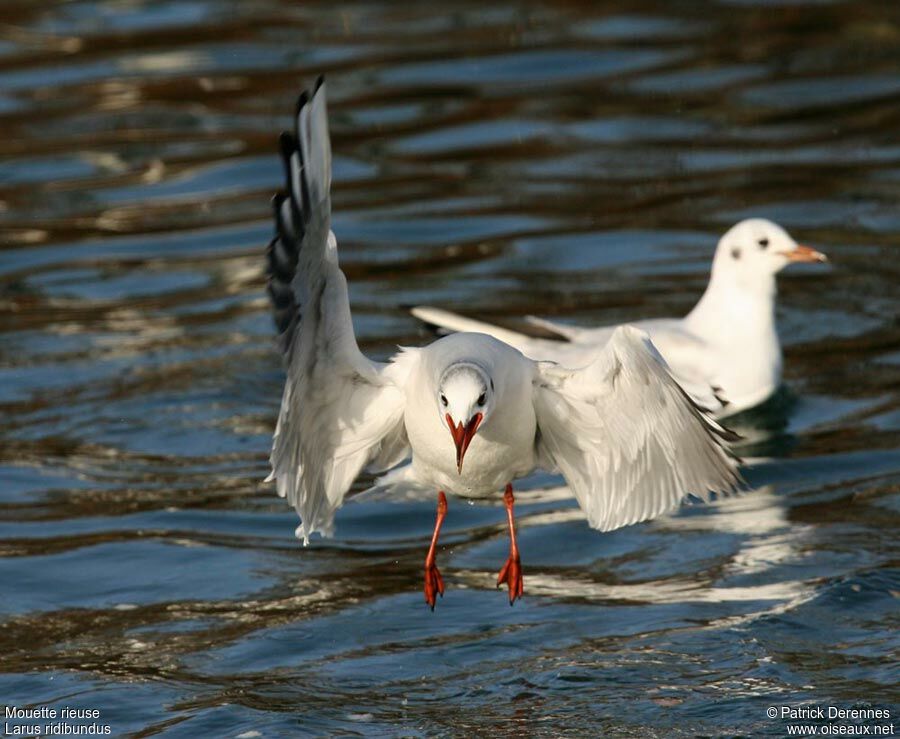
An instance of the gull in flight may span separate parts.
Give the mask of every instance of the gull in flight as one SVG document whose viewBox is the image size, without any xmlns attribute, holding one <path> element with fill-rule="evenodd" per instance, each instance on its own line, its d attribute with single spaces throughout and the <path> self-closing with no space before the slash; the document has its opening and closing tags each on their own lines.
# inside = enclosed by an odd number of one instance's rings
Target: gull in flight
<svg viewBox="0 0 900 739">
<path fill-rule="evenodd" d="M 646 332 L 669 365 L 673 375 L 698 404 L 722 417 L 748 409 L 769 398 L 781 384 L 782 354 L 775 322 L 776 274 L 787 265 L 799 262 L 826 262 L 827 256 L 809 247 L 797 244 L 782 227 L 766 219 L 745 219 L 734 226 L 719 240 L 707 289 L 693 310 L 684 318 L 651 319 L 631 323 Z M 531 358 L 555 361 L 567 366 L 583 366 L 613 337 L 616 327 L 581 328 L 528 316 L 526 321 L 555 335 L 558 339 L 533 337 L 433 307 L 417 306 L 411 312 L 423 322 L 444 330 L 485 332 L 515 347 Z"/>
<path fill-rule="evenodd" d="M 551 362 L 536 362 L 490 335 L 458 332 L 422 348 L 404 349 L 386 363 L 371 361 L 359 351 L 352 326 L 346 279 L 339 266 L 336 238 L 330 229 L 331 154 L 324 84 L 320 78 L 311 96 L 301 94 L 293 133 L 283 133 L 280 142 L 286 177 L 285 191 L 273 199 L 276 233 L 268 249 L 269 290 L 286 369 L 286 379 L 270 460 L 277 491 L 295 507 L 302 521 L 296 535 L 306 543 L 313 532 L 331 535 L 334 516 L 354 480 L 365 470 L 377 473 L 393 470 L 387 479 L 438 491 L 437 517 L 425 564 L 424 600 L 433 608 L 445 585 L 436 564 L 438 537 L 448 507 L 445 492 L 467 497 L 488 497 L 503 489 L 510 537 L 510 554 L 496 582 L 508 584 L 510 604 L 523 594 L 523 574 L 515 535 L 513 481 L 538 467 L 562 473 L 592 527 L 604 531 L 655 517 L 675 507 L 685 495 L 732 491 L 739 482 L 736 464 L 721 442 L 729 433 L 701 412 L 675 382 L 643 330 L 622 326 L 588 365 L 572 370 Z"/>
</svg>

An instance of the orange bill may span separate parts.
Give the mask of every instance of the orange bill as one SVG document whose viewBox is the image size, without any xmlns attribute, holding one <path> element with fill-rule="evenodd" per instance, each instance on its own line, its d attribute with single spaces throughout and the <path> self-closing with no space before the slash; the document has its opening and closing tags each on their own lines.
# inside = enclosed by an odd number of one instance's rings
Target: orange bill
<svg viewBox="0 0 900 739">
<path fill-rule="evenodd" d="M 469 422 L 467 426 L 464 427 L 461 421 L 455 425 L 450 414 L 446 414 L 446 419 L 456 447 L 457 457 L 457 467 L 460 475 L 465 454 L 483 418 L 483 413 L 476 413 Z"/>
<path fill-rule="evenodd" d="M 794 262 L 810 263 L 819 262 L 825 262 L 829 261 L 826 255 L 808 246 L 802 245 L 798 245 L 796 249 L 792 251 L 781 252 L 789 261 Z"/>
</svg>

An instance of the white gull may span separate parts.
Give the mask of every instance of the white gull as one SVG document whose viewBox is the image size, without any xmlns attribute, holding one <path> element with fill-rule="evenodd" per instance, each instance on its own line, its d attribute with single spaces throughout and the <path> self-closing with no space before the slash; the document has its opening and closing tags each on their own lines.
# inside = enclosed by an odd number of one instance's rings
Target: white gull
<svg viewBox="0 0 900 739">
<path fill-rule="evenodd" d="M 722 237 L 715 252 L 709 284 L 700 301 L 686 317 L 643 320 L 631 323 L 646 332 L 668 363 L 673 375 L 700 405 L 724 417 L 752 407 L 769 398 L 781 384 L 782 354 L 775 322 L 776 274 L 790 263 L 827 261 L 824 254 L 796 243 L 783 228 L 765 219 L 747 219 L 735 225 Z M 537 338 L 430 306 L 417 306 L 411 312 L 422 321 L 445 330 L 485 332 L 513 346 L 534 359 L 555 361 L 570 367 L 585 366 L 611 338 L 617 326 L 584 328 L 527 316 L 526 321 L 550 332 L 560 339 Z"/>
<path fill-rule="evenodd" d="M 508 584 L 510 603 L 523 594 L 523 580 L 514 524 L 512 481 L 538 467 L 562 473 L 592 527 L 605 531 L 657 516 L 675 507 L 687 493 L 704 497 L 711 491 L 730 491 L 738 482 L 736 465 L 720 441 L 728 433 L 702 413 L 675 382 L 645 333 L 632 327 L 619 328 L 591 362 L 578 371 L 526 358 L 520 351 L 486 334 L 457 333 L 418 349 L 403 349 L 387 363 L 373 362 L 360 352 L 354 335 L 345 277 L 339 267 L 336 240 L 330 229 L 331 155 L 324 86 L 320 79 L 312 95 L 300 96 L 295 132 L 282 134 L 281 147 L 286 173 L 286 193 L 275 197 L 276 235 L 268 248 L 269 287 L 287 374 L 271 456 L 272 474 L 279 494 L 293 504 L 302 520 L 296 535 L 306 543 L 313 532 L 331 535 L 334 516 L 354 480 L 365 469 L 380 473 L 395 468 L 390 480 L 438 490 L 438 513 L 425 567 L 425 600 L 431 607 L 445 588 L 435 562 L 438 537 L 447 508 L 445 492 L 468 497 L 489 497 L 505 487 L 511 553 L 497 580 Z M 411 465 L 397 467 L 411 456 Z"/>
</svg>

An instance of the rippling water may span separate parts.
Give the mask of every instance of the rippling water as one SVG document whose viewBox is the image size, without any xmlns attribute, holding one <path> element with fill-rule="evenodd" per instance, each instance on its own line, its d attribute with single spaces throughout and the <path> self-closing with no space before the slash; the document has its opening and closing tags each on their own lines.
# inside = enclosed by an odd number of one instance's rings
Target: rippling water
<svg viewBox="0 0 900 739">
<path fill-rule="evenodd" d="M 63 2 L 8 0 L 0 6 L 0 440 L 0 692 L 6 705 L 97 708 L 114 735 L 282 737 L 291 733 L 426 736 L 447 734 L 672 736 L 784 734 L 785 724 L 764 715 L 770 704 L 897 707 L 900 489 L 900 14 L 894 4 L 871 1 L 800 3 L 450 3 L 438 13 L 412 4 L 114 0 Z M 501 506 L 452 501 L 440 561 L 449 590 L 432 615 L 422 602 L 421 566 L 433 522 L 433 501 L 352 500 L 337 516 L 337 537 L 302 550 L 293 538 L 295 515 L 262 481 L 283 378 L 264 292 L 263 249 L 271 234 L 268 199 L 280 182 L 275 135 L 288 125 L 296 93 L 322 71 L 328 76 L 335 154 L 334 217 L 362 348 L 375 357 L 427 338 L 403 307 L 423 300 L 501 321 L 529 312 L 588 324 L 686 312 L 701 293 L 718 233 L 744 215 L 767 215 L 834 258 L 831 268 L 790 269 L 780 280 L 779 324 L 786 349 L 787 389 L 765 407 L 737 419 L 754 493 L 603 535 L 589 529 L 551 476 L 525 480 L 519 514 L 527 597 L 513 608 L 491 584 L 508 548 Z"/>
</svg>

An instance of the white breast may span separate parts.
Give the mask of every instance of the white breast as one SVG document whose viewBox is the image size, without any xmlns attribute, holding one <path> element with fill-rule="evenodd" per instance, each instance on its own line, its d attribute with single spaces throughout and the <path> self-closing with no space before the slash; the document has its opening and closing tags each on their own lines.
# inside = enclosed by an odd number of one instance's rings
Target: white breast
<svg viewBox="0 0 900 739">
<path fill-rule="evenodd" d="M 425 370 L 412 376 L 406 388 L 407 400 L 404 420 L 412 451 L 413 474 L 419 482 L 453 494 L 468 497 L 481 497 L 493 494 L 517 477 L 527 474 L 534 468 L 534 453 L 536 422 L 532 396 L 532 382 L 533 364 L 518 352 L 490 339 L 500 346 L 500 357 L 492 357 L 492 376 L 495 386 L 495 401 L 491 412 L 479 428 L 466 453 L 461 475 L 457 470 L 455 446 L 448 428 L 443 422 L 438 404 L 434 373 L 428 371 L 428 362 L 422 363 Z M 439 361 L 446 363 L 448 358 L 441 356 Z M 457 333 L 448 339 L 465 335 Z"/>
</svg>

